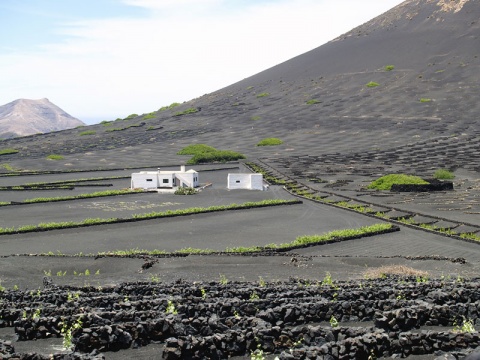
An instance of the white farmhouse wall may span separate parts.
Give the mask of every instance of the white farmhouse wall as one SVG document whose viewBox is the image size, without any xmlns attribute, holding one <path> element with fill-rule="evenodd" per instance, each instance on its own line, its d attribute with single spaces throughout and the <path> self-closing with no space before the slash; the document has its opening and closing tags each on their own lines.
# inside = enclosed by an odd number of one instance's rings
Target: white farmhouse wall
<svg viewBox="0 0 480 360">
<path fill-rule="evenodd" d="M 263 182 L 263 175 L 261 174 L 251 174 L 251 185 L 250 189 L 255 190 L 262 190 L 264 189 Z"/>
<path fill-rule="evenodd" d="M 233 173 L 228 175 L 228 183 L 227 187 L 232 190 L 237 189 L 262 190 L 263 190 L 263 174 L 251 174 Z"/>
<path fill-rule="evenodd" d="M 154 172 L 150 171 L 144 171 L 137 173 L 132 173 L 131 178 L 131 188 L 153 189 L 162 188 L 187 187 L 199 187 L 199 179 L 198 172 L 192 169 L 185 171 L 185 167 L 183 165 L 179 171 L 158 171 Z"/>
<path fill-rule="evenodd" d="M 133 189 L 137 188 L 150 189 L 158 188 L 159 184 L 158 181 L 158 177 L 156 172 L 142 172 L 138 173 L 132 173 L 131 180 L 131 188 Z"/>
</svg>

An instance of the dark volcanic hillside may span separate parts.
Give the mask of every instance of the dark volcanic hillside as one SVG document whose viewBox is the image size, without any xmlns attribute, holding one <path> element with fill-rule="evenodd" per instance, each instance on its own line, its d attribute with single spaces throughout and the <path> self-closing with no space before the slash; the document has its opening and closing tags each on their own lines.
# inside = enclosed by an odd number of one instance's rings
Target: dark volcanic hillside
<svg viewBox="0 0 480 360">
<path fill-rule="evenodd" d="M 20 152 L 9 156 L 9 161 L 22 158 L 42 157 L 49 153 L 68 155 L 88 152 L 95 166 L 120 165 L 108 159 L 127 147 L 122 161 L 132 160 L 137 164 L 155 164 L 161 159 L 170 163 L 180 163 L 185 159 L 175 155 L 178 150 L 191 143 L 206 143 L 218 148 L 241 151 L 250 157 L 360 153 L 399 149 L 407 144 L 418 143 L 427 148 L 441 138 L 478 149 L 480 104 L 477 99 L 480 88 L 480 0 L 408 0 L 386 13 L 322 46 L 225 88 L 182 104 L 174 108 L 142 115 L 136 118 L 91 126 L 92 135 L 79 136 L 85 129 L 74 129 L 50 135 L 32 137 L 5 142 L 3 146 L 16 149 Z M 264 137 L 279 137 L 285 142 L 281 147 L 257 148 L 256 143 Z M 194 113 L 182 114 L 186 109 L 196 109 Z M 444 165 L 441 157 L 433 166 Z M 75 166 L 75 157 L 68 164 Z M 96 165 L 95 159 L 104 161 Z"/>
<path fill-rule="evenodd" d="M 19 99 L 0 107 L 0 137 L 4 138 L 29 135 L 39 133 L 45 133 L 72 128 L 84 124 L 83 122 L 71 116 L 47 99 L 44 98 L 39 100 Z"/>
</svg>

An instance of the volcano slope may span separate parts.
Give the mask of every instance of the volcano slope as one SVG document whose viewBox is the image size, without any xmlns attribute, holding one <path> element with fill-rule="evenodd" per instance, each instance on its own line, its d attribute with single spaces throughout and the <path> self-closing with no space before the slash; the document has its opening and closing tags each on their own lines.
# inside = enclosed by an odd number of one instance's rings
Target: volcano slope
<svg viewBox="0 0 480 360">
<path fill-rule="evenodd" d="M 1 187 L 43 182 L 40 187 L 9 188 L 1 192 L 0 227 L 14 229 L 0 237 L 1 325 L 0 357 L 7 358 L 65 358 L 209 358 L 248 357 L 255 351 L 282 358 L 364 359 L 382 357 L 434 358 L 445 353 L 459 359 L 479 347 L 478 333 L 469 331 L 479 326 L 479 189 L 480 152 L 478 88 L 479 80 L 479 1 L 412 0 L 320 47 L 228 87 L 181 104 L 173 104 L 153 112 L 96 125 L 69 130 L 2 141 L 0 149 L 14 149 L 0 155 Z M 146 168 L 174 169 L 189 159 L 176 153 L 187 145 L 200 143 L 245 154 L 247 163 L 197 165 L 202 183 L 213 185 L 191 198 L 167 194 L 129 193 L 111 197 L 19 204 L 27 199 L 71 196 L 94 192 L 105 186 L 116 191 L 129 187 L 129 173 Z M 448 168 L 456 174 L 453 191 L 436 193 L 395 193 L 364 190 L 367 183 L 384 174 L 400 172 L 430 177 L 437 168 Z M 302 203 L 221 211 L 131 222 L 132 215 L 209 206 L 301 198 Z M 272 183 L 268 192 L 226 191 L 226 173 L 250 171 L 264 171 Z M 341 229 L 356 229 L 390 223 L 392 231 L 349 236 L 350 230 L 320 244 L 278 249 L 304 235 L 322 234 Z M 82 224 L 47 230 L 38 224 L 70 221 Z M 272 136 L 284 142 L 276 146 L 255 146 L 261 140 Z M 90 218 L 115 220 L 93 226 Z"/>
</svg>

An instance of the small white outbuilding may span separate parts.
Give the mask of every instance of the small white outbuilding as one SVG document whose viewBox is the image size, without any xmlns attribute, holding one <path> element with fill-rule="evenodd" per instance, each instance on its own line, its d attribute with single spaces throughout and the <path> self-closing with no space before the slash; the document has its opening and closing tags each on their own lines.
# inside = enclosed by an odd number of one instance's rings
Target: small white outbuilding
<svg viewBox="0 0 480 360">
<path fill-rule="evenodd" d="M 192 169 L 186 171 L 185 166 L 181 166 L 180 170 L 168 171 L 161 171 L 160 169 L 157 171 L 144 171 L 136 173 L 132 173 L 131 178 L 131 188 L 134 189 L 140 188 L 146 190 L 162 188 L 189 187 L 195 188 L 199 186 L 198 172 Z"/>
<path fill-rule="evenodd" d="M 263 175 L 255 173 L 229 173 L 228 176 L 228 184 L 227 188 L 231 190 L 238 189 L 259 190 L 263 190 L 265 189 L 263 181 Z"/>
</svg>

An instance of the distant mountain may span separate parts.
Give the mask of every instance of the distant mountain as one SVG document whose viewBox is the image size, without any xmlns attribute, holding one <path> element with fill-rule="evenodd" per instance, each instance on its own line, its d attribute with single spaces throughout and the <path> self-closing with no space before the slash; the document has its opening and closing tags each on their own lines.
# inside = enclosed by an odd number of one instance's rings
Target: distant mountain
<svg viewBox="0 0 480 360">
<path fill-rule="evenodd" d="M 9 138 L 30 135 L 38 133 L 45 133 L 73 128 L 82 125 L 86 125 L 81 121 L 73 117 L 51 102 L 48 99 L 44 98 L 39 100 L 19 99 L 2 106 L 0 106 L 0 138 Z"/>
</svg>

